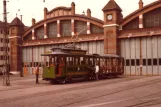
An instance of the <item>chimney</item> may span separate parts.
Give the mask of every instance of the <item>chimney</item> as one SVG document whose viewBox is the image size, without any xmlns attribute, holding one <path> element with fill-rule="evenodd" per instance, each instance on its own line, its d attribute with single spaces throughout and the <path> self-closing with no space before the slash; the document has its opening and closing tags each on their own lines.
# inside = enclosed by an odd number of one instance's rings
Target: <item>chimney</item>
<svg viewBox="0 0 161 107">
<path fill-rule="evenodd" d="M 87 9 L 87 17 L 91 18 L 91 10 L 89 9 Z"/>
<path fill-rule="evenodd" d="M 20 19 L 22 23 L 22 16 L 24 15 L 20 15 Z"/>
<path fill-rule="evenodd" d="M 47 18 L 47 13 L 48 11 L 46 7 L 44 9 L 44 20 L 48 19 Z"/>
<path fill-rule="evenodd" d="M 32 20 L 32 26 L 35 25 L 36 21 L 33 17 Z"/>
<path fill-rule="evenodd" d="M 73 2 L 71 3 L 72 15 L 75 15 L 75 3 Z"/>
<path fill-rule="evenodd" d="M 141 0 L 139 2 L 139 9 L 142 9 L 143 7 L 143 1 Z"/>
</svg>

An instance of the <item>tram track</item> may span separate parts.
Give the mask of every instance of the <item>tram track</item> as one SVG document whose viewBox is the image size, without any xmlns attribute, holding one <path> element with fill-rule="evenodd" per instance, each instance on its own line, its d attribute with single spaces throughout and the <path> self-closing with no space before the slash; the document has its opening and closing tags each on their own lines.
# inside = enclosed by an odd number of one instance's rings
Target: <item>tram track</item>
<svg viewBox="0 0 161 107">
<path fill-rule="evenodd" d="M 32 85 L 34 86 L 29 85 L 29 86 L 24 85 L 24 82 L 22 86 L 21 84 L 22 87 L 14 87 L 10 89 L 4 89 L 0 90 L 0 92 L 3 91 L 10 91 L 8 90 L 12 91 L 11 90 L 23 89 L 37 87 L 43 87 L 44 85 L 49 86 L 54 85 L 52 86 L 63 85 L 77 84 L 88 83 L 86 84 L 91 83 L 96 81 L 91 80 L 93 81 L 88 81 L 78 82 L 66 84 L 55 84 L 45 83 L 41 83 L 38 85 Z M 136 78 L 124 78 L 120 77 L 122 78 L 117 78 L 105 79 L 102 81 L 107 81 L 98 85 L 97 86 L 109 84 L 120 82 L 132 80 L 140 79 L 142 77 Z M 117 81 L 109 81 L 111 82 L 105 80 L 113 80 L 111 79 L 115 80 Z M 33 79 L 32 83 L 34 81 L 35 82 Z M 120 80 L 121 79 L 123 80 Z"/>
<path fill-rule="evenodd" d="M 118 79 L 118 80 L 114 82 L 112 81 L 108 83 L 109 82 L 105 82 L 102 84 L 90 84 L 89 86 L 89 84 L 83 87 L 82 86 L 71 88 L 70 88 L 63 90 L 59 90 L 47 92 L 35 94 L 34 95 L 30 95 L 21 97 L 19 97 L 12 99 L 12 98 L 4 100 L 1 100 L 0 103 L 4 103 L 10 101 L 14 101 L 18 100 L 27 99 L 33 97 L 37 97 L 46 96 L 46 95 L 59 93 L 63 91 L 63 93 L 70 91 L 77 90 L 82 90 L 84 89 L 97 87 L 103 85 L 108 85 L 118 83 L 124 82 L 125 81 L 136 80 L 139 78 L 127 78 L 122 80 Z M 74 104 L 83 102 L 89 100 L 100 98 L 106 96 L 117 93 L 129 90 L 136 88 L 142 87 L 148 85 L 154 84 L 155 83 L 160 82 L 160 77 L 159 79 L 151 80 L 147 83 L 146 82 L 146 85 L 144 81 L 141 85 L 137 85 L 129 87 L 125 89 L 126 88 L 121 87 L 115 91 L 114 91 L 110 93 L 102 93 L 101 95 L 93 97 L 88 99 L 89 98 L 82 100 L 76 101 L 71 103 L 60 105 L 59 107 L 69 106 Z M 56 103 L 63 102 L 65 100 L 72 100 L 72 98 L 68 99 L 66 99 L 62 100 L 64 99 L 55 102 L 55 101 L 53 102 L 51 101 L 46 104 L 52 103 Z"/>
<path fill-rule="evenodd" d="M 84 84 L 86 85 L 82 87 L 82 86 L 75 87 L 71 88 L 67 88 L 54 91 L 45 92 L 39 93 L 37 93 L 33 95 L 29 95 L 21 97 L 14 98 L 14 100 L 12 100 L 12 98 L 4 100 L 0 100 L 0 102 L 11 101 L 21 100 L 21 98 L 26 99 L 31 97 L 42 96 L 43 96 L 47 94 L 53 94 L 63 92 L 61 91 L 65 92 L 73 90 L 82 89 L 94 87 L 96 82 L 94 81 L 89 81 L 85 82 L 80 82 L 65 84 L 61 84 L 55 85 L 51 84 L 51 86 L 59 86 L 64 85 L 68 86 L 69 85 L 80 84 Z M 140 79 L 142 77 L 139 77 L 135 78 L 117 78 L 109 79 L 112 81 L 104 80 L 100 81 L 102 80 L 98 81 L 102 83 L 101 84 L 97 84 L 97 86 L 106 85 L 114 84 L 115 83 L 127 81 Z M 0 92 L 11 91 L 24 89 L 29 88 L 34 88 L 35 86 L 35 84 L 34 86 L 20 87 L 16 88 L 16 87 L 12 89 L 2 90 L 0 90 Z M 44 86 L 42 85 L 40 86 L 36 86 L 36 87 L 36 88 L 40 88 Z"/>
<path fill-rule="evenodd" d="M 68 106 L 79 103 L 89 100 L 97 99 L 102 97 L 114 94 L 118 93 L 129 90 L 142 87 L 156 83 L 160 82 L 160 80 L 158 79 L 156 80 L 152 81 L 154 82 L 143 84 L 144 85 L 140 85 L 132 87 L 128 87 L 128 88 L 116 91 L 102 95 L 91 98 L 79 101 L 70 103 L 68 104 L 62 105 L 57 107 L 64 107 Z M 145 97 L 147 96 L 143 96 L 139 98 Z M 159 92 L 160 94 L 161 92 L 161 91 Z M 156 94 L 158 94 L 157 92 Z M 129 100 L 130 100 L 130 99 L 129 98 Z M 61 100 L 61 102 L 62 102 L 62 101 Z M 131 106 L 130 105 L 130 107 L 131 107 Z M 133 106 L 132 105 L 132 107 L 133 107 Z M 137 107 L 137 106 L 136 105 L 136 107 Z"/>
<path fill-rule="evenodd" d="M 161 104 L 161 98 L 156 98 L 158 97 L 145 101 L 143 101 L 139 103 L 127 106 L 125 107 L 143 107 L 155 105 Z M 159 94 L 161 94 L 161 91 L 157 93 L 155 93 L 155 95 Z M 154 95 L 153 93 L 153 95 L 146 96 L 144 97 L 149 97 Z M 139 99 L 140 99 L 140 98 L 139 97 Z M 137 100 L 138 100 L 138 99 L 137 98 Z"/>
</svg>

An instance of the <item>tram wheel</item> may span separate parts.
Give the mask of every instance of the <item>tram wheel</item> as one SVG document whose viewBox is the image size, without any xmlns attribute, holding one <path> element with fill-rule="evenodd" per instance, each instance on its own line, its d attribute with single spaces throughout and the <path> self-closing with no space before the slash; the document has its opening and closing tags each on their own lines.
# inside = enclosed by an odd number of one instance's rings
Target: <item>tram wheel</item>
<svg viewBox="0 0 161 107">
<path fill-rule="evenodd" d="M 55 80 L 50 80 L 50 83 L 52 84 L 56 84 L 59 83 Z"/>
<path fill-rule="evenodd" d="M 66 82 L 65 78 L 64 80 L 61 81 L 62 84 L 65 84 Z"/>
</svg>

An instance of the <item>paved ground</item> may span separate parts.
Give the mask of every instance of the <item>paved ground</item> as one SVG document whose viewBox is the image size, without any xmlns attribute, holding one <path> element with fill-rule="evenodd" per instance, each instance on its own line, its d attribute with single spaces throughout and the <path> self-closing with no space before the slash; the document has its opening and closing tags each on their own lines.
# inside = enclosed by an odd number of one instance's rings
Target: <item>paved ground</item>
<svg viewBox="0 0 161 107">
<path fill-rule="evenodd" d="M 100 80 L 100 81 L 81 82 L 66 84 L 60 84 L 56 85 L 56 84 L 52 85 L 48 82 L 40 80 L 40 84 L 36 85 L 35 82 L 35 76 L 33 75 L 29 75 L 22 78 L 23 77 L 12 76 L 11 79 L 11 86 L 0 86 L 0 107 L 55 107 L 161 107 L 161 77 L 157 76 L 149 77 L 145 77 L 135 76 L 120 78 Z M 2 79 L 0 79 L 0 80 L 2 84 Z"/>
</svg>

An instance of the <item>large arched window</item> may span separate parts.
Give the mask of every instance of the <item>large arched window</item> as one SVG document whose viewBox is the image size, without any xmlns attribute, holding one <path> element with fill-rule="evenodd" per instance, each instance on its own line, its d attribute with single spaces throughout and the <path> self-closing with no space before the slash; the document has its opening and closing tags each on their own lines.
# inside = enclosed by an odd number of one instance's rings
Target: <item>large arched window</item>
<svg viewBox="0 0 161 107">
<path fill-rule="evenodd" d="M 75 21 L 75 32 L 76 32 L 80 34 L 87 34 L 87 22 L 79 21 Z"/>
<path fill-rule="evenodd" d="M 37 39 L 44 39 L 44 26 L 41 27 L 37 29 L 36 30 L 36 35 Z"/>
<path fill-rule="evenodd" d="M 24 37 L 24 41 L 31 40 L 32 40 L 32 33 L 31 32 L 26 36 Z"/>
<path fill-rule="evenodd" d="M 49 23 L 48 26 L 48 38 L 52 38 L 57 37 L 57 23 L 55 22 L 53 23 Z"/>
<path fill-rule="evenodd" d="M 91 24 L 91 33 L 94 34 L 103 33 L 103 28 L 100 27 L 93 24 Z"/>
<path fill-rule="evenodd" d="M 161 8 L 157 8 L 159 9 L 156 9 L 145 14 L 144 15 L 144 26 L 145 28 L 156 27 L 161 26 Z"/>
<path fill-rule="evenodd" d="M 71 20 L 62 20 L 64 21 L 60 21 L 61 27 L 61 36 L 71 36 Z"/>
<path fill-rule="evenodd" d="M 138 29 L 139 27 L 139 17 L 136 18 L 125 25 L 123 26 L 123 30 L 127 30 Z"/>
</svg>

